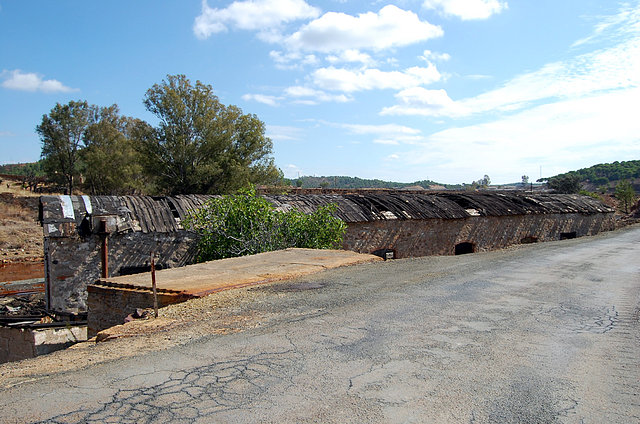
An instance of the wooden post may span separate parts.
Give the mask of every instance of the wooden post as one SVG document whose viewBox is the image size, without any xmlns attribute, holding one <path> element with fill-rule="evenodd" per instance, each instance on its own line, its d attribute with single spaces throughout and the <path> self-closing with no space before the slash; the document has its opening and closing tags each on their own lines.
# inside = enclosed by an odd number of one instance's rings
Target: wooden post
<svg viewBox="0 0 640 424">
<path fill-rule="evenodd" d="M 155 265 L 154 252 L 151 252 L 151 267 L 152 287 L 154 303 L 154 317 L 158 319 L 158 310 L 157 289 L 156 284 Z"/>
</svg>

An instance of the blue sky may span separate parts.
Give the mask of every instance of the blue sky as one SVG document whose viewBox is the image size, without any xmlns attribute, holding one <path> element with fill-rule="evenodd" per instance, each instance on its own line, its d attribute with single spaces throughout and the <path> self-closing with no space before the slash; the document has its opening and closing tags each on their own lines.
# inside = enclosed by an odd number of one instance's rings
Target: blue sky
<svg viewBox="0 0 640 424">
<path fill-rule="evenodd" d="M 81 99 L 100 106 L 118 104 L 122 114 L 155 122 L 141 102 L 147 89 L 170 74 L 179 74 L 212 85 L 223 104 L 234 104 L 264 121 L 274 145 L 274 158 L 287 177 L 302 175 L 345 175 L 405 182 L 428 179 L 446 183 L 470 182 L 488 174 L 494 183 L 517 182 L 524 173 L 534 179 L 605 162 L 640 159 L 640 1 L 588 0 L 447 0 L 353 1 L 333 0 L 153 1 L 145 0 L 109 2 L 0 0 L 0 164 L 39 160 L 41 145 L 34 129 L 55 104 Z"/>
</svg>

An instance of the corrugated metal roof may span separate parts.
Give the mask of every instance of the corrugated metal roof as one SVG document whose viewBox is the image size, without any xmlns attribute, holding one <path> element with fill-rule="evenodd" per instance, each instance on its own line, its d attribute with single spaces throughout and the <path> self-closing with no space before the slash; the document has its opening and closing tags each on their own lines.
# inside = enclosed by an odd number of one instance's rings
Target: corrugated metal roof
<svg viewBox="0 0 640 424">
<path fill-rule="evenodd" d="M 325 204 L 337 203 L 336 215 L 347 223 L 386 220 L 459 219 L 474 216 L 495 216 L 564 213 L 580 213 L 585 214 L 612 213 L 613 210 L 595 199 L 585 196 L 561 194 L 541 194 L 494 192 L 449 192 L 427 193 L 395 192 L 391 193 L 365 194 L 269 195 L 263 196 L 277 208 L 284 210 L 294 208 L 309 214 Z M 173 232 L 182 229 L 180 222 L 193 210 L 200 208 L 207 200 L 218 196 L 198 195 L 183 195 L 172 197 L 128 196 L 41 196 L 42 224 L 55 224 L 75 221 L 79 226 L 87 216 L 113 215 L 118 216 L 118 231 Z M 69 211 L 69 205 L 73 206 L 73 212 Z"/>
</svg>

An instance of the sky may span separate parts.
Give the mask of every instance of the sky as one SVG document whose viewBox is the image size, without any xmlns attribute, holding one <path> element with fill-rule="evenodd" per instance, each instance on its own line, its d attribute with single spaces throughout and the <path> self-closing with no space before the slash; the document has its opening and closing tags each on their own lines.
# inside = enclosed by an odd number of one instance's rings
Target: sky
<svg viewBox="0 0 640 424">
<path fill-rule="evenodd" d="M 342 175 L 405 182 L 429 179 L 443 183 L 469 183 L 488 174 L 493 183 L 519 182 L 524 174 L 533 180 L 601 163 L 640 159 L 640 0 L 401 0 L 397 1 L 295 0 L 180 0 L 92 1 L 0 0 L 0 163 L 33 162 L 40 158 L 41 142 L 34 129 L 56 104 L 80 99 L 99 106 L 118 104 L 121 114 L 157 123 L 142 103 L 146 90 L 169 75 L 182 74 L 212 86 L 222 103 L 236 105 L 265 122 L 275 161 L 286 177 Z"/>
</svg>

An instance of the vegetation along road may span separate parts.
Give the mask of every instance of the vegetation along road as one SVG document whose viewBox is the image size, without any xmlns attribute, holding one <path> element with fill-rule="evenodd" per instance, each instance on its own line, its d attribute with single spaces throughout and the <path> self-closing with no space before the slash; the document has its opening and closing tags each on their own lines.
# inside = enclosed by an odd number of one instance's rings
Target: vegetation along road
<svg viewBox="0 0 640 424">
<path fill-rule="evenodd" d="M 246 317 L 246 330 L 231 334 L 202 336 L 182 346 L 113 361 L 20 384 L 0 392 L 1 419 L 8 422 L 126 422 L 414 422 L 447 423 L 634 423 L 640 422 L 640 260 L 640 227 L 636 226 L 595 237 L 524 246 L 509 250 L 452 257 L 437 257 L 381 262 L 331 270 L 309 277 L 249 289 L 254 301 L 240 303 L 228 313 Z"/>
</svg>

